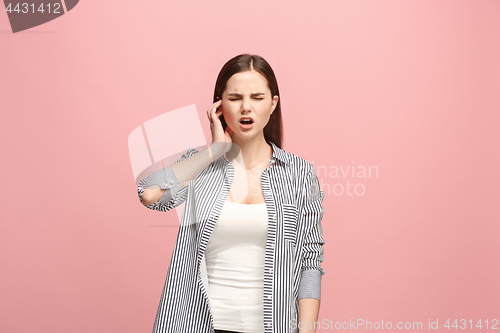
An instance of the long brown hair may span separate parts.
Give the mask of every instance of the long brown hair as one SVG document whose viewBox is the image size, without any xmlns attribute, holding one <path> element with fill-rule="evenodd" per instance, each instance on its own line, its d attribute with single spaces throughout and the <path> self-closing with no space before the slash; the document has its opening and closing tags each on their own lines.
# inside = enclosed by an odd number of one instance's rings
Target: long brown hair
<svg viewBox="0 0 500 333">
<path fill-rule="evenodd" d="M 222 95 L 226 87 L 227 82 L 234 74 L 250 70 L 255 70 L 264 76 L 267 80 L 269 89 L 271 90 L 271 99 L 276 95 L 279 97 L 277 105 L 270 117 L 268 124 L 264 127 L 263 131 L 266 142 L 270 145 L 272 141 L 280 148 L 282 148 L 282 136 L 283 130 L 281 110 L 281 101 L 277 81 L 274 73 L 268 62 L 260 56 L 248 54 L 241 54 L 229 60 L 222 68 L 218 75 L 214 91 L 213 102 L 218 101 L 218 97 L 222 98 Z M 223 114 L 219 118 L 225 131 L 227 126 Z"/>
</svg>

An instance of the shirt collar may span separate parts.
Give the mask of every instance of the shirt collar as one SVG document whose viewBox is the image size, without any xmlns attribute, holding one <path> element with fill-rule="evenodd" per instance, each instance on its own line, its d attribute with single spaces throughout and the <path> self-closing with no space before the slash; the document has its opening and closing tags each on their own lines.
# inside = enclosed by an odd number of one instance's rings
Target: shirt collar
<svg viewBox="0 0 500 333">
<path fill-rule="evenodd" d="M 290 158 L 289 153 L 280 148 L 273 142 L 271 142 L 273 149 L 273 153 L 272 157 L 273 159 L 277 159 L 285 163 L 285 164 L 289 164 L 290 162 Z"/>
<path fill-rule="evenodd" d="M 291 162 L 290 159 L 289 153 L 284 150 L 280 148 L 273 142 L 271 142 L 273 150 L 273 154 L 270 159 L 271 160 L 276 160 L 276 159 L 281 161 L 288 165 Z M 223 154 L 222 158 L 228 163 L 230 163 Z"/>
</svg>

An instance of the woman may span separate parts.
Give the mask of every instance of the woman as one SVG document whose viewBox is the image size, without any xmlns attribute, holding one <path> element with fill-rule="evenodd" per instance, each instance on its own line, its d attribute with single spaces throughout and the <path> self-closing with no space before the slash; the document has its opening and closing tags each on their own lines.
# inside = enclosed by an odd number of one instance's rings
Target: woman
<svg viewBox="0 0 500 333">
<path fill-rule="evenodd" d="M 212 144 L 202 151 L 191 148 L 174 164 L 150 175 L 139 182 L 138 192 L 142 203 L 152 210 L 168 211 L 186 201 L 180 228 L 155 321 L 153 332 L 284 332 L 316 332 L 305 328 L 317 321 L 320 302 L 324 242 L 321 223 L 324 210 L 321 204 L 324 196 L 311 163 L 282 149 L 282 123 L 278 85 L 272 68 L 261 56 L 242 54 L 228 61 L 221 70 L 217 79 L 214 94 L 214 102 L 207 112 L 212 132 Z"/>
</svg>

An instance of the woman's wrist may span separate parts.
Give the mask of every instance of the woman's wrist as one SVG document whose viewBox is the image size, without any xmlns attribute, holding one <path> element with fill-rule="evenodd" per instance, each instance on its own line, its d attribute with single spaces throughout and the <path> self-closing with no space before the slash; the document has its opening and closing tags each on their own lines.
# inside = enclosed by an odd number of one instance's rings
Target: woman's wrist
<svg viewBox="0 0 500 333">
<path fill-rule="evenodd" d="M 209 152 L 211 152 L 214 161 L 223 155 L 231 149 L 232 143 L 228 142 L 220 142 L 216 141 L 218 142 L 212 142 L 209 146 Z"/>
<path fill-rule="evenodd" d="M 212 164 L 213 160 L 211 149 L 211 144 L 208 145 L 208 146 L 210 161 Z"/>
</svg>

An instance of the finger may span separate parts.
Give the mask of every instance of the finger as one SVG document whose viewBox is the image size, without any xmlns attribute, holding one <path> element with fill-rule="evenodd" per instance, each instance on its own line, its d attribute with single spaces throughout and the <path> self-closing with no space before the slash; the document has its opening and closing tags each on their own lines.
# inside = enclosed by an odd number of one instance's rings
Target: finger
<svg viewBox="0 0 500 333">
<path fill-rule="evenodd" d="M 219 111 L 219 109 L 222 103 L 220 102 L 222 101 L 217 101 L 219 102 L 214 103 L 213 108 L 215 111 Z"/>
<path fill-rule="evenodd" d="M 217 111 L 217 107 L 221 104 L 220 102 L 222 101 L 218 101 L 214 103 L 213 103 L 211 107 L 209 108 L 208 112 L 210 115 L 213 111 Z"/>
<path fill-rule="evenodd" d="M 219 103 L 219 105 L 222 104 L 218 102 L 222 102 L 221 101 L 217 101 L 216 103 L 215 101 L 207 111 L 207 116 L 210 122 L 212 122 L 212 113 L 215 108 L 216 111 L 217 106 L 215 106 Z"/>
<path fill-rule="evenodd" d="M 220 118 L 220 116 L 223 114 L 221 113 L 217 113 L 216 112 L 215 117 L 211 118 L 215 121 L 213 122 L 216 122 L 221 125 L 222 125 Z"/>
<path fill-rule="evenodd" d="M 213 118 L 216 119 L 220 121 L 220 117 L 223 113 L 223 111 L 221 110 L 218 110 L 214 111 L 214 113 Z"/>
</svg>

